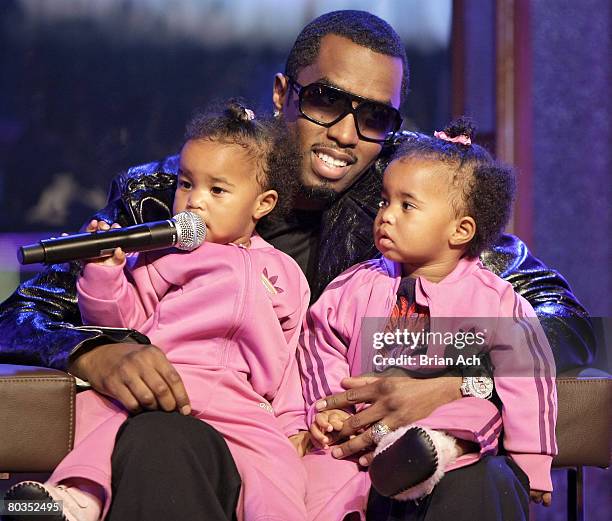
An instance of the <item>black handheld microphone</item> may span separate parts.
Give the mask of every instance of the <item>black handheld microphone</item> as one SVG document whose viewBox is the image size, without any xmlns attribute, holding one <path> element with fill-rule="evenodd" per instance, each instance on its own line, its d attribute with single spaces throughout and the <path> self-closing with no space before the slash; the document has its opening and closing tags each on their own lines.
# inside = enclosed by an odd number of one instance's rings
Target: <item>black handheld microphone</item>
<svg viewBox="0 0 612 521">
<path fill-rule="evenodd" d="M 175 215 L 172 219 L 90 233 L 83 233 L 51 239 L 42 240 L 38 243 L 20 247 L 16 254 L 20 264 L 44 263 L 49 264 L 66 262 L 75 260 L 99 258 L 112 255 L 115 248 L 121 247 L 124 252 L 136 252 L 167 248 L 173 246 L 183 250 L 193 250 L 204 242 L 206 234 L 206 226 L 201 217 L 193 212 L 184 211 Z"/>
</svg>

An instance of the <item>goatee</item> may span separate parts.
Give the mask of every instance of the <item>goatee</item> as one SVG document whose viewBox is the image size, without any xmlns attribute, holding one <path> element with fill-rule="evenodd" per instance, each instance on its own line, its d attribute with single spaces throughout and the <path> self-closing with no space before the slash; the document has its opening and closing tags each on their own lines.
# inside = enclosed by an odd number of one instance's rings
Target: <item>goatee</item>
<svg viewBox="0 0 612 521">
<path fill-rule="evenodd" d="M 305 186 L 301 185 L 298 191 L 298 197 L 306 201 L 315 202 L 319 205 L 325 207 L 331 206 L 339 197 L 338 193 L 330 187 L 324 185 L 314 186 Z"/>
</svg>

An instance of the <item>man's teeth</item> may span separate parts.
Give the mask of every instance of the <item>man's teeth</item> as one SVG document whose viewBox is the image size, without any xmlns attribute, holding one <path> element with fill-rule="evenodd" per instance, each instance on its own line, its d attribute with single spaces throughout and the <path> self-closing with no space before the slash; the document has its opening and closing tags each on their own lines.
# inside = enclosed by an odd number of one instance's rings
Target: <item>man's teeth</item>
<svg viewBox="0 0 612 521">
<path fill-rule="evenodd" d="M 347 162 L 342 160 L 336 159 L 328 155 L 323 153 L 317 152 L 316 155 L 327 165 L 331 167 L 342 167 L 347 166 Z"/>
</svg>

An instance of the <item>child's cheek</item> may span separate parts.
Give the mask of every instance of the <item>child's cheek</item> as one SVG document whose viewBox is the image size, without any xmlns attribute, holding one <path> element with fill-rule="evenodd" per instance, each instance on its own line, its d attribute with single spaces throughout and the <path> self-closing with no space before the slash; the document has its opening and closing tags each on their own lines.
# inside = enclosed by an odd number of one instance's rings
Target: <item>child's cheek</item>
<svg viewBox="0 0 612 521">
<path fill-rule="evenodd" d="M 175 191 L 173 205 L 172 214 L 175 215 L 184 209 L 184 205 L 185 206 L 181 200 L 181 197 L 179 191 L 177 191 L 179 190 Z"/>
</svg>

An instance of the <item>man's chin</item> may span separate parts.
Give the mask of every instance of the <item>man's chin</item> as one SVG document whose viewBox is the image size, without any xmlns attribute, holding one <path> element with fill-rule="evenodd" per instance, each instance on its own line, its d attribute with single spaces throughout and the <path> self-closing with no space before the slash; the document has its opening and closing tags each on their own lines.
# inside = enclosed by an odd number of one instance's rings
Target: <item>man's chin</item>
<svg viewBox="0 0 612 521">
<path fill-rule="evenodd" d="M 323 206 L 328 206 L 332 204 L 336 201 L 339 195 L 331 186 L 324 183 L 313 186 L 306 186 L 302 185 L 299 190 L 299 197 L 306 201 L 312 202 L 316 202 Z"/>
</svg>

